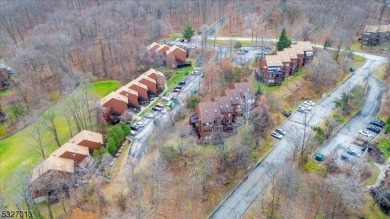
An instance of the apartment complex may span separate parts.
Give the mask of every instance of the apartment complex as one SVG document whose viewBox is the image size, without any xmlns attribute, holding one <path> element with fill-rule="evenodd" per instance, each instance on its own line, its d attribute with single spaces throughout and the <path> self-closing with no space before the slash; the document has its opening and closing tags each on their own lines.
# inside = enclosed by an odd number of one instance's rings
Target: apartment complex
<svg viewBox="0 0 390 219">
<path fill-rule="evenodd" d="M 150 69 L 142 74 L 137 78 L 101 99 L 100 104 L 104 109 L 104 117 L 107 122 L 112 123 L 116 123 L 120 121 L 119 117 L 129 108 L 139 108 L 141 104 L 148 102 L 150 98 L 156 96 L 160 93 L 166 88 L 165 81 L 165 77 L 163 73 L 158 71 L 154 69 Z"/>
<path fill-rule="evenodd" d="M 310 42 L 306 41 L 302 42 L 297 42 L 296 44 L 292 44 L 289 48 L 285 48 L 283 51 L 279 51 L 273 55 L 266 55 L 260 59 L 260 69 L 261 79 L 265 84 L 270 85 L 280 85 L 285 78 L 293 75 L 306 64 L 311 62 L 314 55 L 314 51 L 312 46 Z"/>
<path fill-rule="evenodd" d="M 216 132 L 221 131 L 226 131 L 231 130 L 237 118 L 244 116 L 250 116 L 243 113 L 251 111 L 255 106 L 256 95 L 250 83 L 245 82 L 243 83 L 233 83 L 229 85 L 229 89 L 223 91 L 220 96 L 211 98 L 210 102 L 202 102 L 197 105 L 195 114 L 190 117 L 190 123 L 200 139 L 203 141 L 211 141 Z"/>
<path fill-rule="evenodd" d="M 361 37 L 361 43 L 362 45 L 373 46 L 381 44 L 385 42 L 389 42 L 390 38 L 390 25 L 366 25 Z"/>
<path fill-rule="evenodd" d="M 148 46 L 147 49 L 149 57 L 150 58 L 160 63 L 168 68 L 175 68 L 192 65 L 191 64 L 191 62 L 187 61 L 188 55 L 188 53 L 183 49 L 175 45 L 171 46 L 171 47 L 167 45 L 163 44 L 161 45 L 155 42 L 154 42 Z"/>
</svg>

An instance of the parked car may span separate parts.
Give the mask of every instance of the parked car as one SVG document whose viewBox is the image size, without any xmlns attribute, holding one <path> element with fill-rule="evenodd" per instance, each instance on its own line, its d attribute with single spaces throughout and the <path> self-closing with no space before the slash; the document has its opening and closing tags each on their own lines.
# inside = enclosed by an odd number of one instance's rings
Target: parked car
<svg viewBox="0 0 390 219">
<path fill-rule="evenodd" d="M 172 91 L 178 93 L 182 90 L 179 89 L 176 89 L 176 88 Z"/>
<path fill-rule="evenodd" d="M 307 101 L 304 101 L 304 105 L 310 106 L 314 106 L 315 104 L 315 102 L 311 100 Z"/>
<path fill-rule="evenodd" d="M 384 126 L 387 124 L 383 121 L 378 119 L 375 119 L 377 120 L 373 120 L 376 122 L 383 125 Z"/>
<path fill-rule="evenodd" d="M 283 137 L 284 136 L 274 131 L 272 133 L 271 131 L 271 136 L 272 136 L 278 139 L 282 139 Z"/>
<path fill-rule="evenodd" d="M 139 126 L 134 125 L 130 126 L 130 129 L 134 131 L 137 131 L 141 128 L 137 127 Z"/>
<path fill-rule="evenodd" d="M 378 127 L 382 128 L 385 126 L 383 124 L 377 121 L 373 121 L 369 124 L 371 124 Z"/>
<path fill-rule="evenodd" d="M 154 118 L 153 114 L 149 113 L 146 113 L 145 116 L 147 118 Z"/>
<path fill-rule="evenodd" d="M 348 154 L 354 156 L 358 156 L 356 151 L 352 150 L 353 149 L 348 149 L 347 152 Z"/>
<path fill-rule="evenodd" d="M 307 113 L 308 112 L 306 108 L 299 107 L 298 110 L 298 112 L 305 113 Z"/>
<path fill-rule="evenodd" d="M 155 105 L 155 107 L 162 108 L 166 107 L 165 106 L 161 104 L 160 105 L 159 103 Z"/>
<path fill-rule="evenodd" d="M 381 129 L 377 127 L 373 126 L 368 126 L 367 129 L 375 133 L 380 133 L 381 131 Z"/>
<path fill-rule="evenodd" d="M 180 83 L 179 81 L 179 85 L 181 85 L 181 86 L 186 84 L 186 82 L 185 81 L 181 81 Z"/>
<path fill-rule="evenodd" d="M 286 135 L 287 133 L 283 130 L 279 128 L 274 131 L 282 135 Z"/>
<path fill-rule="evenodd" d="M 182 88 L 183 87 L 179 85 L 177 86 L 173 89 L 177 89 L 181 90 Z"/>
<path fill-rule="evenodd" d="M 144 123 L 140 122 L 138 122 L 137 121 L 136 126 L 140 127 L 144 127 Z"/>
<path fill-rule="evenodd" d="M 289 117 L 292 113 L 291 111 L 283 111 L 282 113 L 285 117 Z"/>
<path fill-rule="evenodd" d="M 323 154 L 317 153 L 315 155 L 315 160 L 320 161 L 324 161 L 325 160 L 325 156 Z"/>
<path fill-rule="evenodd" d="M 157 107 L 153 107 L 152 110 L 155 111 L 162 111 L 164 109 Z"/>
<path fill-rule="evenodd" d="M 170 100 L 170 98 L 166 97 L 162 97 L 161 100 L 165 102 L 169 102 Z"/>
<path fill-rule="evenodd" d="M 359 130 L 359 134 L 360 134 L 367 137 L 371 137 L 371 133 L 367 131 Z"/>
<path fill-rule="evenodd" d="M 341 155 L 340 159 L 345 161 L 349 160 L 349 156 L 346 154 L 342 154 L 344 155 Z"/>
</svg>

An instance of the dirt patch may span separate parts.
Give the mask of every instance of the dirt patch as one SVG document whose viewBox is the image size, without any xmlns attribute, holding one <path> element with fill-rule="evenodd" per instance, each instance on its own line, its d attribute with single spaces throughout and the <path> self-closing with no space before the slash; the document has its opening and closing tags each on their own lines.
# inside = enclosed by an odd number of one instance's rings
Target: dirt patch
<svg viewBox="0 0 390 219">
<path fill-rule="evenodd" d="M 100 218 L 97 214 L 93 212 L 83 211 L 82 209 L 78 208 L 76 208 L 71 211 L 70 215 L 63 217 L 66 219 L 98 219 Z"/>
</svg>

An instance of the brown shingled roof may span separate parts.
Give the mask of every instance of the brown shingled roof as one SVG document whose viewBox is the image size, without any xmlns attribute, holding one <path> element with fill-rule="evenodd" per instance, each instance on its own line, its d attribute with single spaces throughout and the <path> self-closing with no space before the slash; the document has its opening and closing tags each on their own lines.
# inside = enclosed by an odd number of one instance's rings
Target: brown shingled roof
<svg viewBox="0 0 390 219">
<path fill-rule="evenodd" d="M 130 93 L 136 96 L 138 96 L 138 92 L 128 88 L 128 87 L 123 86 L 121 87 L 117 90 L 115 92 L 119 94 L 120 93 L 123 91 L 128 92 L 126 93 Z"/>
<path fill-rule="evenodd" d="M 378 30 L 377 28 L 377 32 L 383 33 L 387 33 L 389 30 L 388 31 L 389 27 L 388 29 L 389 25 L 379 25 Z"/>
<path fill-rule="evenodd" d="M 51 156 L 36 166 L 33 170 L 32 176 L 30 182 L 32 183 L 42 175 L 47 172 L 51 170 L 73 173 L 74 171 L 74 161 L 75 160 L 62 158 Z"/>
<path fill-rule="evenodd" d="M 278 51 L 277 54 L 278 55 L 280 56 L 282 62 L 287 63 L 291 62 L 290 55 L 287 51 Z"/>
<path fill-rule="evenodd" d="M 161 53 L 159 52 L 166 53 L 170 48 L 170 47 L 164 44 L 162 45 L 160 45 L 160 47 L 156 49 L 156 53 Z"/>
<path fill-rule="evenodd" d="M 243 82 L 239 83 L 234 83 L 233 85 L 235 89 L 239 92 L 242 98 L 244 97 L 252 99 L 255 98 L 255 93 L 252 86 L 249 82 Z M 249 94 L 249 97 L 248 96 Z"/>
<path fill-rule="evenodd" d="M 102 106 L 110 100 L 112 99 L 116 99 L 123 102 L 128 103 L 128 98 L 122 95 L 115 92 L 112 92 L 106 96 L 102 99 L 100 101 L 100 105 Z"/>
<path fill-rule="evenodd" d="M 284 50 L 289 56 L 291 61 L 291 59 L 297 59 L 298 58 L 296 52 L 291 48 L 285 48 Z"/>
<path fill-rule="evenodd" d="M 154 49 L 155 51 L 159 46 L 160 48 L 160 44 L 159 44 L 155 42 L 154 42 L 148 46 L 147 49 L 148 50 Z"/>
<path fill-rule="evenodd" d="M 89 141 L 103 144 L 103 139 L 102 134 L 86 130 L 83 130 L 68 141 L 71 143 L 78 144 L 84 140 L 88 140 Z"/>
<path fill-rule="evenodd" d="M 313 48 L 311 43 L 309 42 L 311 41 L 300 41 L 296 43 L 296 46 L 302 50 L 303 51 L 313 51 Z"/>
<path fill-rule="evenodd" d="M 167 55 L 171 53 L 176 50 L 180 50 L 180 51 L 185 53 L 187 52 L 183 49 L 175 45 L 174 45 L 171 47 L 170 48 L 166 53 Z"/>
<path fill-rule="evenodd" d="M 217 96 L 219 97 L 215 97 L 214 102 L 216 102 L 219 106 L 221 114 L 222 113 L 233 113 L 233 107 L 231 106 L 231 102 L 229 98 L 230 97 L 224 96 Z"/>
<path fill-rule="evenodd" d="M 364 31 L 365 32 L 376 33 L 378 30 L 378 25 L 366 25 Z"/>
<path fill-rule="evenodd" d="M 243 103 L 241 101 L 241 97 L 239 91 L 235 89 L 227 89 L 224 91 L 227 97 L 229 97 L 230 100 L 232 104 L 239 104 Z"/>
<path fill-rule="evenodd" d="M 268 68 L 270 66 L 278 66 L 282 67 L 283 66 L 281 58 L 279 55 L 266 55 L 265 58 Z"/>
<path fill-rule="evenodd" d="M 221 116 L 221 114 L 219 106 L 216 102 L 200 102 L 197 107 L 199 108 L 200 115 L 198 115 L 199 119 L 203 122 L 201 123 L 213 123 L 216 118 L 220 118 Z"/>
<path fill-rule="evenodd" d="M 51 154 L 51 156 L 58 157 L 62 156 L 65 152 L 67 152 L 84 155 L 86 156 L 89 155 L 89 148 L 84 146 L 76 145 L 78 144 L 70 143 L 69 142 L 64 144 L 63 145 Z"/>
</svg>

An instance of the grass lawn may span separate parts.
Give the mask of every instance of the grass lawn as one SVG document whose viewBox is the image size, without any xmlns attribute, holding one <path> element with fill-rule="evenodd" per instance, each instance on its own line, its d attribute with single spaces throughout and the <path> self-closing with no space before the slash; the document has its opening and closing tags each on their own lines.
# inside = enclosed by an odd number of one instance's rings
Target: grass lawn
<svg viewBox="0 0 390 219">
<path fill-rule="evenodd" d="M 17 173 L 22 172 L 31 172 L 34 166 L 43 160 L 40 155 L 35 149 L 31 147 L 31 140 L 29 136 L 33 129 L 31 125 L 26 128 L 5 139 L 0 141 L 0 189 L 5 189 L 6 196 L 12 194 L 15 188 L 11 180 L 8 180 Z M 66 106 L 68 97 L 55 104 L 50 110 L 54 111 L 59 116 L 55 119 L 60 139 L 60 143 L 62 144 L 66 142 L 70 139 L 70 134 L 67 127 L 65 118 L 60 114 Z M 50 132 L 45 131 L 43 141 L 46 146 L 46 156 L 58 148 Z M 103 90 L 108 93 L 112 91 L 111 89 L 116 89 L 116 86 L 112 86 L 113 82 L 106 83 L 102 82 L 98 82 L 97 86 L 99 91 Z M 103 84 L 108 85 L 109 88 L 104 87 Z M 73 131 L 77 130 L 74 126 Z"/>
<path fill-rule="evenodd" d="M 382 80 L 383 80 L 386 72 L 385 73 L 386 67 L 386 63 L 381 64 L 378 68 L 376 68 L 373 74 L 377 79 Z"/>
<path fill-rule="evenodd" d="M 369 46 L 363 46 L 361 49 L 361 44 L 360 42 L 356 42 L 351 45 L 351 50 L 358 52 L 368 53 L 375 54 L 379 54 L 383 52 L 384 51 L 388 51 L 390 50 L 390 46 L 389 45 L 383 46 L 373 46 L 372 48 Z"/>
<path fill-rule="evenodd" d="M 384 153 L 386 158 L 384 159 L 386 160 L 390 158 L 390 139 L 385 139 L 387 138 L 383 139 L 382 139 L 378 145 L 377 145 L 380 150 Z"/>
<path fill-rule="evenodd" d="M 120 82 L 116 81 L 101 81 L 99 82 L 94 82 L 92 88 L 94 92 L 95 93 L 101 98 L 102 98 L 107 95 L 111 92 L 117 89 L 121 86 Z"/>
<path fill-rule="evenodd" d="M 365 186 L 369 186 L 374 185 L 380 173 L 380 170 L 373 164 L 371 164 L 371 165 L 374 170 L 374 172 L 370 178 L 364 180 L 363 183 Z"/>
</svg>

